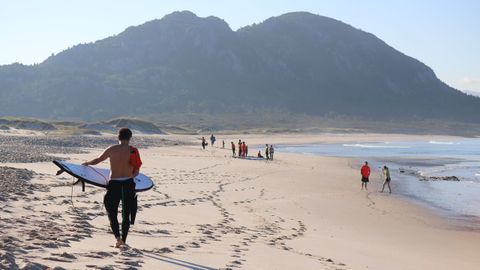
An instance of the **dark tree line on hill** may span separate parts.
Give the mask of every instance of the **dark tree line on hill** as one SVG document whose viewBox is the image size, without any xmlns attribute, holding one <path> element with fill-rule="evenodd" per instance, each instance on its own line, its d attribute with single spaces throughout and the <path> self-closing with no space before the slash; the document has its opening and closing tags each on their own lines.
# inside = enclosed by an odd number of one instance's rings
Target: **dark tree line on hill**
<svg viewBox="0 0 480 270">
<path fill-rule="evenodd" d="M 128 28 L 120 34 L 92 43 L 78 45 L 50 57 L 38 65 L 28 66 L 17 64 L 0 66 L 0 115 L 31 116 L 35 117 L 94 120 L 122 116 L 154 116 L 158 114 L 194 113 L 208 115 L 277 114 L 282 113 L 318 116 L 332 116 L 339 115 L 370 120 L 391 120 L 440 119 L 465 122 L 479 122 L 480 99 L 463 94 L 440 81 L 431 69 L 422 63 L 397 51 L 372 35 L 336 20 L 303 12 L 290 13 L 269 19 L 264 22 L 232 31 L 224 21 L 215 17 L 200 18 L 189 11 L 172 13 L 159 20 L 153 20 L 142 25 Z"/>
</svg>

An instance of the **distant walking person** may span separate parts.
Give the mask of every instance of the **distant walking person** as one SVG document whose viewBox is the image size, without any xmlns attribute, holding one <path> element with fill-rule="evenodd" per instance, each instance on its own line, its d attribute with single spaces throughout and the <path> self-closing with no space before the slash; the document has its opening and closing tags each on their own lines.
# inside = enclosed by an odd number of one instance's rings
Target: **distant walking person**
<svg viewBox="0 0 480 270">
<path fill-rule="evenodd" d="M 202 137 L 202 146 L 203 150 L 205 150 L 205 146 L 207 145 L 206 141 L 204 137 Z"/>
<path fill-rule="evenodd" d="M 266 159 L 269 160 L 269 146 L 270 145 L 266 144 L 265 153 Z"/>
<path fill-rule="evenodd" d="M 274 149 L 273 145 L 270 145 L 269 151 L 270 159 L 271 160 L 273 160 L 274 153 Z"/>
<path fill-rule="evenodd" d="M 369 177 L 371 172 L 369 165 L 368 167 L 368 163 L 367 161 L 364 163 L 366 164 L 361 167 L 361 171 L 362 179 L 361 178 L 362 184 L 362 190 L 363 190 L 365 186 L 366 191 L 367 189 L 368 191 L 367 185 L 369 181 Z"/>
<path fill-rule="evenodd" d="M 390 185 L 391 179 L 389 169 L 387 166 L 384 166 L 383 169 L 384 182 L 383 184 L 382 191 L 380 192 L 384 192 L 385 186 L 386 185 L 388 186 L 389 192 L 390 194 L 391 192 L 392 194 Z"/>
<path fill-rule="evenodd" d="M 225 140 L 222 140 L 222 147 L 224 150 L 225 146 Z"/>
<path fill-rule="evenodd" d="M 245 155 L 247 158 L 248 154 L 248 145 L 245 145 Z"/>
<path fill-rule="evenodd" d="M 232 154 L 234 158 L 236 154 L 235 144 L 234 144 L 232 140 L 231 144 Z"/>
<path fill-rule="evenodd" d="M 216 140 L 215 136 L 213 134 L 210 136 L 211 146 L 213 147 Z"/>
</svg>

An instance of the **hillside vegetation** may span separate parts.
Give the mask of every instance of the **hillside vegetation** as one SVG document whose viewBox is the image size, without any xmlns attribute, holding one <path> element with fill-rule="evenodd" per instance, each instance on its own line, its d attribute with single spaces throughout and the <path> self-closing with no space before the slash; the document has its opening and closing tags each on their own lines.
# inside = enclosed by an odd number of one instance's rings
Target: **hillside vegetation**
<svg viewBox="0 0 480 270">
<path fill-rule="evenodd" d="M 91 43 L 77 45 L 47 59 L 38 65 L 28 66 L 17 64 L 0 66 L 0 115 L 8 115 L 82 121 L 99 121 L 120 117 L 139 117 L 157 122 L 182 122 L 189 125 L 198 125 L 197 121 L 216 119 L 250 124 L 255 127 L 274 127 L 291 126 L 299 119 L 340 119 L 406 123 L 430 120 L 470 123 L 479 123 L 480 99 L 465 94 L 450 87 L 439 80 L 431 69 L 419 61 L 401 53 L 373 35 L 336 20 L 304 12 L 296 12 L 270 18 L 263 22 L 232 31 L 226 22 L 216 17 L 200 18 L 189 11 L 171 13 L 160 20 L 154 20 L 138 26 L 130 27 L 117 35 Z M 115 128 L 119 123 L 100 123 Z M 151 132 L 159 132 L 150 125 Z"/>
</svg>

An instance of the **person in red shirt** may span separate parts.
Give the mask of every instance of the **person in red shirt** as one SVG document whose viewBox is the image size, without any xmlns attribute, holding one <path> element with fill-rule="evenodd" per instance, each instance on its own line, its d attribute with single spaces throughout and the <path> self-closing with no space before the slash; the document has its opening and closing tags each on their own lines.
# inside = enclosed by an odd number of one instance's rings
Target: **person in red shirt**
<svg viewBox="0 0 480 270">
<path fill-rule="evenodd" d="M 361 167 L 361 172 L 362 180 L 361 178 L 362 184 L 362 190 L 363 190 L 365 186 L 366 191 L 367 189 L 368 191 L 367 185 L 369 181 L 369 177 L 371 172 L 369 165 L 368 167 L 368 163 L 367 161 L 364 163 L 366 164 Z"/>
</svg>

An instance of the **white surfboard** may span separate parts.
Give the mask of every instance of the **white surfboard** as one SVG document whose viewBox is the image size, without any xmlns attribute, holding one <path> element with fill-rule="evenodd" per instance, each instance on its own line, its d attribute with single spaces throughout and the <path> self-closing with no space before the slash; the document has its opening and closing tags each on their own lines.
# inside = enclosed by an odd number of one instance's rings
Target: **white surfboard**
<svg viewBox="0 0 480 270">
<path fill-rule="evenodd" d="M 53 163 L 57 165 L 61 170 L 57 175 L 63 171 L 84 182 L 100 187 L 106 188 L 109 180 L 110 170 L 103 168 L 97 168 L 90 166 L 86 166 L 78 164 L 70 163 L 64 161 L 58 160 L 54 160 Z M 152 180 L 148 177 L 141 173 L 134 178 L 136 192 L 146 191 L 153 188 L 154 184 Z"/>
</svg>

